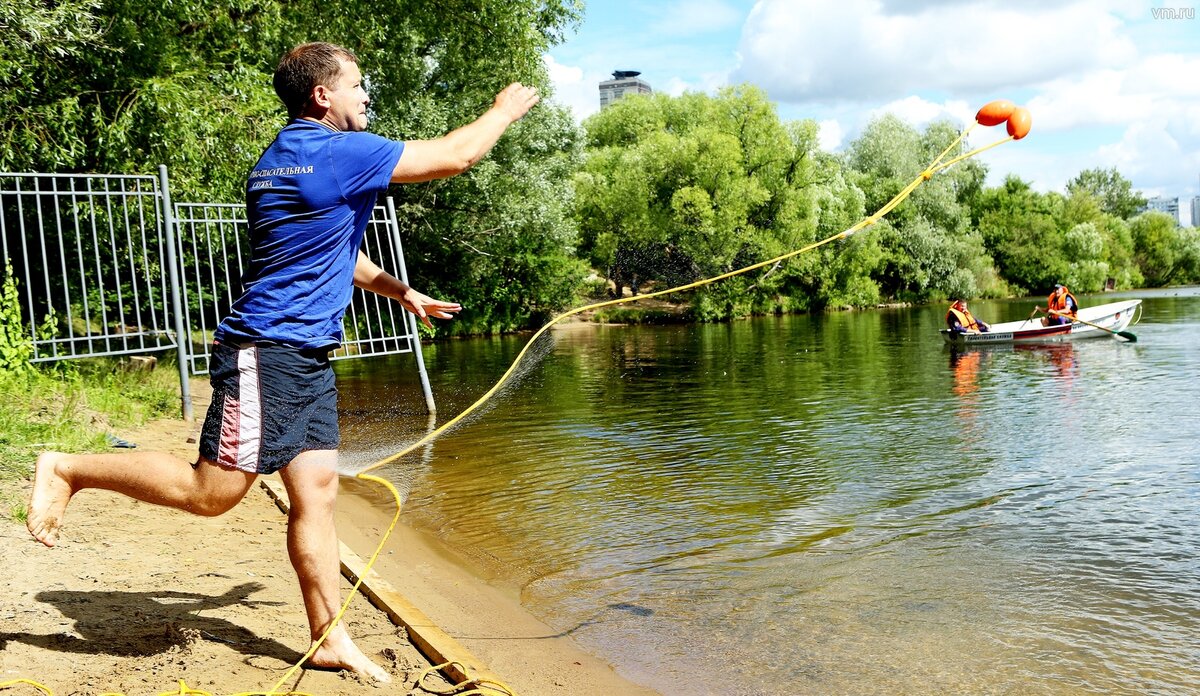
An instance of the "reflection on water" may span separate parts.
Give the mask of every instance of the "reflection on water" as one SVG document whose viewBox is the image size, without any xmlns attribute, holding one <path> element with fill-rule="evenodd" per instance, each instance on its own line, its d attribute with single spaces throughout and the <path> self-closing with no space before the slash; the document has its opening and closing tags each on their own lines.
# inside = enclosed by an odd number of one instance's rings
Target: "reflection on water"
<svg viewBox="0 0 1200 696">
<path fill-rule="evenodd" d="M 992 369 L 989 363 L 1000 352 L 1022 352 L 1044 362 L 1053 369 L 1045 374 L 1045 379 L 1054 379 L 1061 395 L 1069 395 L 1079 368 L 1075 352 L 1077 346 L 1072 342 L 1055 342 L 1055 343 L 982 346 L 977 348 L 946 347 L 945 351 L 949 356 L 949 365 L 953 380 L 952 392 L 958 397 L 958 417 L 964 432 L 972 432 L 975 420 L 981 416 L 986 417 L 989 410 L 994 407 L 994 403 L 981 398 L 979 384 L 981 370 L 986 373 Z"/>
<path fill-rule="evenodd" d="M 690 327 L 572 327 L 556 332 L 554 345 L 483 415 L 384 472 L 411 487 L 404 513 L 519 587 L 527 607 L 631 676 L 666 693 L 829 694 L 894 693 L 1193 693 L 1200 680 L 1200 575 L 1196 439 L 1200 409 L 1192 393 L 1200 372 L 1200 296 L 1148 292 L 1137 344 L 1108 340 L 952 352 L 941 345 L 939 307 L 790 317 Z M 409 358 L 338 364 L 349 459 L 380 457 L 425 434 L 426 422 L 404 403 L 420 404 Z M 489 388 L 521 346 L 521 337 L 438 343 L 425 351 L 441 413 L 455 414 Z M 1030 302 L 980 303 L 979 314 L 1000 322 L 1027 315 Z"/>
</svg>

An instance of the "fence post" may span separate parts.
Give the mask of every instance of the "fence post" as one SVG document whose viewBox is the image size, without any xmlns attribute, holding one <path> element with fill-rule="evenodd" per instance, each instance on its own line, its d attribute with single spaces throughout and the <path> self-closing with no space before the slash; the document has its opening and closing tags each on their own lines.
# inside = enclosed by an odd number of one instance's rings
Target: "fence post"
<svg viewBox="0 0 1200 696">
<path fill-rule="evenodd" d="M 168 183 L 167 166 L 159 164 L 159 175 L 162 205 L 163 239 L 167 252 L 167 263 L 170 285 L 170 304 L 173 316 L 177 347 L 177 358 L 180 382 L 182 418 L 189 421 L 193 419 L 193 406 L 190 393 L 188 358 L 190 338 L 186 331 L 184 319 L 185 311 L 181 298 L 180 272 L 179 267 L 180 263 L 177 252 L 178 241 Z"/>
<path fill-rule="evenodd" d="M 412 351 L 416 360 L 419 376 L 425 399 L 428 413 L 434 415 L 437 411 L 423 358 L 417 320 L 414 314 L 403 310 L 411 337 Z M 407 285 L 408 279 L 396 211 L 393 198 L 389 196 L 385 200 L 391 224 L 391 232 L 393 236 L 393 242 L 398 253 L 400 279 Z"/>
</svg>

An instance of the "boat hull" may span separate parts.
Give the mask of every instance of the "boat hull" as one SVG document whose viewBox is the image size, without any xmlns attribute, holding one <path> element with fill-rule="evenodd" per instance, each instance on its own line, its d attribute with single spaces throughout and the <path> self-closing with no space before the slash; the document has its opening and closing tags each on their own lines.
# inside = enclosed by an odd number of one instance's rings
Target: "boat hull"
<svg viewBox="0 0 1200 696">
<path fill-rule="evenodd" d="M 1104 328 L 1099 328 L 1078 321 L 1068 324 L 1053 326 L 1042 326 L 1039 318 L 992 325 L 990 331 L 982 333 L 958 333 L 944 329 L 940 332 L 947 343 L 957 346 L 1024 343 L 1044 343 L 1087 338 L 1110 337 L 1115 332 L 1124 330 L 1133 320 L 1141 300 L 1128 300 L 1080 309 L 1077 318 Z"/>
</svg>

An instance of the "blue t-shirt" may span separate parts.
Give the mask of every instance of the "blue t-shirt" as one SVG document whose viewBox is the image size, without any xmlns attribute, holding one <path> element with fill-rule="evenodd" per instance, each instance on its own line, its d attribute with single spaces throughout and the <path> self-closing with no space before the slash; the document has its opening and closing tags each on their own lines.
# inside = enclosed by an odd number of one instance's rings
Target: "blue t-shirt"
<svg viewBox="0 0 1200 696">
<path fill-rule="evenodd" d="M 305 349 L 334 347 L 343 339 L 342 318 L 352 296 L 354 271 L 361 242 L 379 193 L 387 189 L 391 175 L 403 151 L 403 144 L 364 132 L 339 132 L 313 121 L 297 119 L 283 128 L 250 173 L 247 184 L 247 212 L 252 250 L 250 264 L 243 277 L 243 292 L 215 333 L 215 339 L 224 343 L 268 341 Z"/>
</svg>

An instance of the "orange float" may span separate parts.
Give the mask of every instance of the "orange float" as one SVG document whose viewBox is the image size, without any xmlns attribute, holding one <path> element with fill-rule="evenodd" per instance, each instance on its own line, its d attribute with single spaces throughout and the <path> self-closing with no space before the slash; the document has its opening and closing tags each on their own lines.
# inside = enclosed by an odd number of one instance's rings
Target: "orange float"
<svg viewBox="0 0 1200 696">
<path fill-rule="evenodd" d="M 1031 115 L 1027 109 L 1023 107 L 1016 107 L 1007 120 L 1007 133 L 1015 140 L 1019 140 L 1026 136 L 1031 128 Z"/>
<path fill-rule="evenodd" d="M 991 127 L 1007 121 L 1017 107 L 1010 100 L 995 100 L 986 104 L 977 112 L 976 121 L 981 125 Z"/>
</svg>

